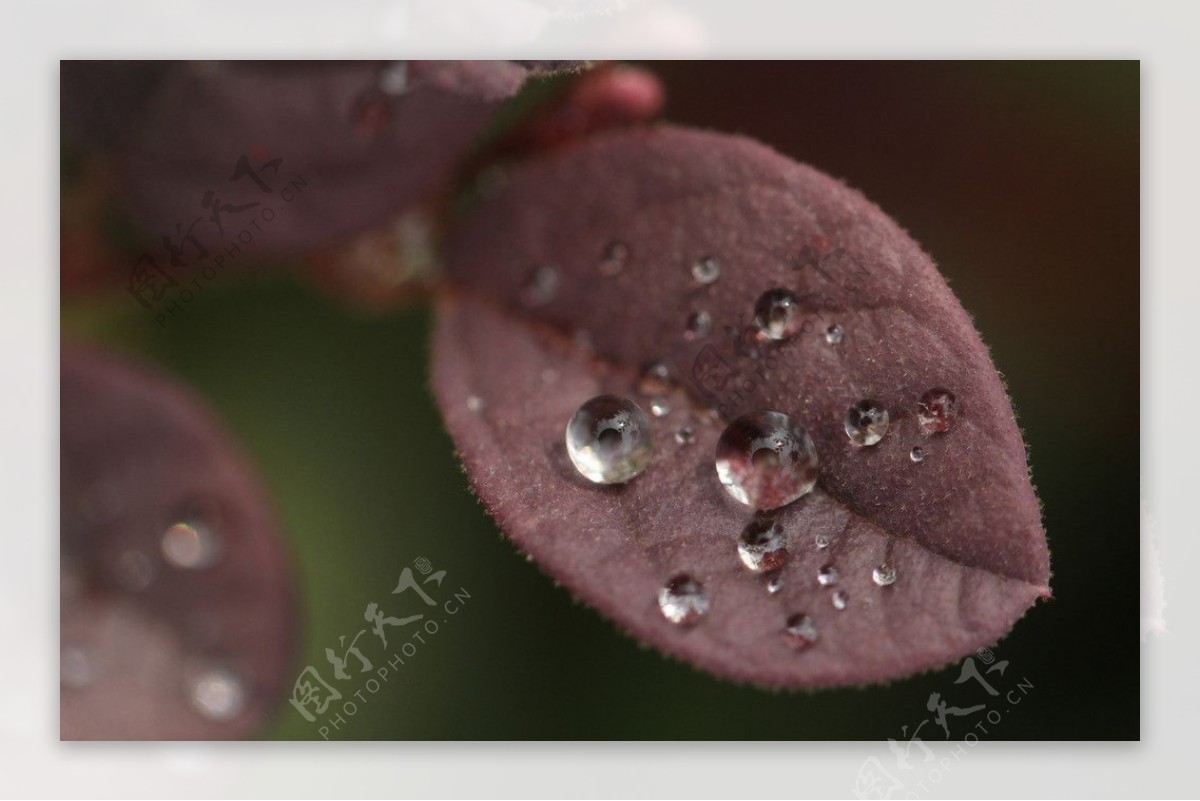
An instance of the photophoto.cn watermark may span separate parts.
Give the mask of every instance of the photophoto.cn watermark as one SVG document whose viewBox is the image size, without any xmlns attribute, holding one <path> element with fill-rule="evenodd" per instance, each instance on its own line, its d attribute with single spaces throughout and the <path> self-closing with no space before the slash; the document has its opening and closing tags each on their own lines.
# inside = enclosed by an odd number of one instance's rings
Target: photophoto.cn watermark
<svg viewBox="0 0 1200 801">
<path fill-rule="evenodd" d="M 790 278 L 796 282 L 796 287 L 787 287 L 787 281 L 777 290 L 787 292 L 800 318 L 794 323 L 796 336 L 819 336 L 829 343 L 840 342 L 842 333 L 838 320 L 839 314 L 854 308 L 874 308 L 884 301 L 880 296 L 869 296 L 863 283 L 871 274 L 850 251 L 832 245 L 825 236 L 816 235 L 787 261 Z M 692 362 L 690 380 L 699 396 L 706 399 L 711 407 L 727 420 L 739 416 L 779 364 L 774 352 L 781 343 L 762 336 L 761 320 L 740 318 L 719 327 L 724 336 L 702 347 Z"/>
<path fill-rule="evenodd" d="M 248 155 L 243 154 L 236 161 L 227 184 L 234 185 L 219 191 L 208 188 L 197 194 L 199 212 L 190 223 L 177 222 L 173 231 L 161 236 L 162 251 L 143 252 L 132 267 L 126 289 L 160 327 L 184 311 L 208 285 L 243 255 L 243 246 L 251 248 L 258 238 L 269 235 L 271 225 L 295 202 L 302 198 L 309 182 L 301 175 L 281 176 L 283 157 L 272 157 L 262 146 L 254 146 Z"/>
<path fill-rule="evenodd" d="M 447 570 L 436 570 L 428 559 L 420 557 L 413 562 L 416 572 L 408 566 L 403 569 L 386 605 L 373 601 L 366 604 L 362 616 L 365 623 L 353 636 L 340 635 L 336 646 L 323 649 L 328 665 L 304 667 L 295 682 L 289 702 L 303 718 L 317 728 L 317 733 L 325 740 L 345 734 L 360 710 L 370 704 L 379 693 L 402 676 L 405 668 L 472 598 L 465 588 L 451 589 L 446 584 Z"/>
<path fill-rule="evenodd" d="M 962 662 L 958 676 L 944 692 L 931 692 L 924 708 L 931 714 L 917 723 L 902 725 L 899 737 L 888 737 L 888 746 L 893 759 L 888 761 L 891 769 L 878 756 L 869 757 L 859 769 L 852 788 L 855 797 L 862 799 L 924 798 L 984 739 L 998 735 L 1006 718 L 1017 711 L 1033 689 L 1033 682 L 1025 676 L 1014 676 L 1007 660 L 996 661 L 995 653 L 984 647 Z M 921 736 L 959 741 L 948 755 L 938 758 Z"/>
</svg>

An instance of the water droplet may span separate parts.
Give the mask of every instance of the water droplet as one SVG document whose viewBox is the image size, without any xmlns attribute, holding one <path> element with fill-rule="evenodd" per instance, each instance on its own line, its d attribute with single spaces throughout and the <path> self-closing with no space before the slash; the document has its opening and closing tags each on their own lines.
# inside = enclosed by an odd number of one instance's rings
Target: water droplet
<svg viewBox="0 0 1200 801">
<path fill-rule="evenodd" d="M 656 417 L 662 417 L 670 413 L 670 406 L 665 402 L 661 400 L 655 400 L 650 405 L 650 412 Z"/>
<path fill-rule="evenodd" d="M 786 633 L 796 646 L 806 647 L 816 642 L 818 638 L 818 631 L 814 620 L 806 614 L 794 614 L 787 619 L 785 627 Z"/>
<path fill-rule="evenodd" d="M 527 306 L 534 307 L 545 306 L 556 296 L 560 282 L 559 272 L 553 267 L 543 266 L 536 269 L 529 278 L 521 291 L 521 300 Z"/>
<path fill-rule="evenodd" d="M 641 394 L 649 396 L 661 395 L 666 393 L 673 387 L 674 381 L 673 373 L 668 365 L 663 362 L 655 362 L 644 366 L 639 379 L 638 389 Z"/>
<path fill-rule="evenodd" d="M 190 700 L 194 708 L 204 717 L 217 722 L 229 721 L 238 715 L 244 707 L 246 699 L 246 692 L 242 680 L 228 669 L 220 668 L 202 672 L 192 684 L 190 690 Z"/>
<path fill-rule="evenodd" d="M 844 610 L 848 604 L 848 596 L 844 591 L 838 590 L 831 595 L 831 603 L 834 608 L 838 610 Z"/>
<path fill-rule="evenodd" d="M 114 566 L 115 577 L 118 584 L 125 589 L 132 592 L 141 592 L 148 588 L 156 576 L 156 570 L 154 564 L 147 554 L 139 550 L 128 550 L 121 553 L 117 558 Z"/>
<path fill-rule="evenodd" d="M 60 681 L 62 685 L 75 689 L 81 689 L 92 684 L 96 675 L 87 651 L 82 647 L 70 645 L 63 645 L 60 656 Z"/>
<path fill-rule="evenodd" d="M 835 585 L 839 581 L 840 575 L 836 568 L 832 565 L 825 565 L 819 569 L 817 577 L 820 585 L 826 587 Z"/>
<path fill-rule="evenodd" d="M 674 437 L 677 444 L 681 445 L 688 445 L 695 441 L 695 434 L 693 429 L 688 426 L 684 426 L 676 430 Z"/>
<path fill-rule="evenodd" d="M 762 294 L 755 305 L 755 322 L 762 337 L 773 340 L 784 340 L 794 335 L 801 327 L 800 311 L 796 296 L 790 291 L 783 289 L 772 289 Z"/>
<path fill-rule="evenodd" d="M 380 91 L 389 96 L 401 96 L 407 89 L 408 83 L 407 61 L 394 61 L 383 68 L 379 74 L 378 84 Z"/>
<path fill-rule="evenodd" d="M 872 573 L 872 578 L 875 584 L 882 587 L 891 585 L 895 582 L 897 574 L 895 568 L 885 563 L 875 568 Z"/>
<path fill-rule="evenodd" d="M 781 591 L 783 584 L 782 574 L 777 572 L 769 577 L 766 583 L 766 588 L 769 594 L 776 594 Z"/>
<path fill-rule="evenodd" d="M 209 527 L 196 521 L 181 521 L 170 526 L 163 535 L 161 541 L 162 555 L 167 563 L 182 569 L 200 569 L 209 567 L 215 563 L 221 549 L 219 540 Z"/>
<path fill-rule="evenodd" d="M 701 259 L 695 262 L 692 267 L 692 274 L 695 280 L 699 283 L 705 285 L 711 284 L 719 278 L 721 273 L 721 264 L 713 257 L 709 256 Z"/>
<path fill-rule="evenodd" d="M 713 321 L 711 315 L 705 311 L 698 311 L 691 314 L 687 319 L 684 336 L 686 340 L 691 341 L 704 338 L 708 336 L 712 329 Z"/>
<path fill-rule="evenodd" d="M 830 537 L 825 534 L 817 534 L 814 539 L 816 547 L 821 550 L 828 548 L 831 543 Z"/>
<path fill-rule="evenodd" d="M 818 476 L 818 458 L 814 444 L 808 432 L 783 413 L 772 411 L 759 411 L 736 419 L 726 427 L 717 444 L 715 465 L 720 481 L 728 493 L 739 502 L 757 509 L 773 509 L 789 504 L 811 491 Z"/>
<path fill-rule="evenodd" d="M 925 457 L 925 453 L 922 447 L 916 446 L 910 452 L 910 457 L 913 462 L 921 462 Z"/>
<path fill-rule="evenodd" d="M 480 396 L 472 395 L 467 398 L 466 403 L 468 410 L 474 413 L 480 413 L 485 407 L 485 402 Z"/>
<path fill-rule="evenodd" d="M 946 389 L 936 388 L 930 390 L 923 394 L 918 403 L 918 424 L 925 433 L 944 433 L 952 427 L 958 415 L 957 397 Z"/>
<path fill-rule="evenodd" d="M 673 623 L 683 625 L 694 625 L 708 612 L 710 605 L 709 595 L 703 584 L 686 574 L 679 574 L 670 579 L 658 592 L 658 602 L 660 609 L 665 618 Z"/>
<path fill-rule="evenodd" d="M 833 345 L 837 345 L 842 342 L 844 335 L 844 330 L 840 324 L 834 324 L 829 326 L 825 333 L 825 339 L 828 344 Z"/>
<path fill-rule="evenodd" d="M 847 411 L 844 422 L 844 428 L 851 441 L 860 446 L 869 446 L 877 444 L 887 432 L 889 427 L 889 415 L 886 409 L 876 401 L 870 400 L 863 400 L 850 407 Z"/>
<path fill-rule="evenodd" d="M 609 484 L 626 482 L 638 475 L 649 463 L 653 449 L 653 433 L 649 420 L 640 407 L 630 400 L 612 395 L 602 395 L 585 402 L 572 417 L 566 428 L 565 436 L 567 451 L 577 470 L 592 482 Z"/>
<path fill-rule="evenodd" d="M 628 260 L 630 253 L 628 245 L 615 239 L 606 247 L 598 269 L 602 275 L 609 277 L 616 276 L 622 272 Z"/>
<path fill-rule="evenodd" d="M 780 525 L 776 520 L 753 520 L 745 528 L 738 539 L 737 547 L 739 556 L 745 567 L 754 572 L 765 573 L 782 567 L 788 560 L 787 544 Z"/>
</svg>

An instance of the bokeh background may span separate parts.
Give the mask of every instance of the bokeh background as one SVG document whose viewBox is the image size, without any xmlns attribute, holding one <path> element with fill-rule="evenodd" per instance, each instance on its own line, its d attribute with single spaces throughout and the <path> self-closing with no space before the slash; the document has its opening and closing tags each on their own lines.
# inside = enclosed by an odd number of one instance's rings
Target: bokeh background
<svg viewBox="0 0 1200 801">
<path fill-rule="evenodd" d="M 1033 689 L 984 739 L 1137 739 L 1139 734 L 1139 394 L 1139 64 L 1135 62 L 667 62 L 647 64 L 665 83 L 669 122 L 748 135 L 848 182 L 875 201 L 929 251 L 973 317 L 1007 382 L 1029 449 L 1051 547 L 1054 599 L 1037 605 L 994 650 Z M 418 304 L 370 314 L 324 294 L 291 270 L 272 270 L 260 281 L 216 281 L 187 313 L 161 329 L 120 289 L 63 301 L 63 337 L 95 342 L 165 368 L 207 399 L 246 447 L 270 488 L 291 544 L 299 584 L 305 642 L 295 666 L 324 665 L 323 649 L 359 629 L 364 604 L 388 596 L 401 569 L 424 556 L 472 598 L 343 729 L 337 739 L 899 739 L 928 716 L 924 703 L 932 691 L 952 696 L 957 667 L 875 687 L 779 694 L 733 685 L 646 650 L 571 597 L 516 553 L 471 496 L 427 386 L 430 311 Z M 320 735 L 285 703 L 264 738 L 311 739 Z M 64 181 L 78 154 L 64 151 Z"/>
</svg>

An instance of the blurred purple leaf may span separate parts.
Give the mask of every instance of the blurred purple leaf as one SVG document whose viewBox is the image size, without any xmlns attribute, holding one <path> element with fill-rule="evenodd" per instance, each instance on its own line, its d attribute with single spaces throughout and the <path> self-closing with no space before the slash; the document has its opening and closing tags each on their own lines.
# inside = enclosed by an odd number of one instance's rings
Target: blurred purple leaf
<svg viewBox="0 0 1200 801">
<path fill-rule="evenodd" d="M 603 134 L 516 167 L 460 221 L 446 245 L 447 288 L 440 301 L 434 347 L 434 389 L 474 490 L 511 540 L 555 579 L 644 642 L 720 676 L 766 686 L 813 687 L 885 681 L 942 665 L 998 640 L 1037 598 L 1049 598 L 1049 555 L 1020 434 L 1005 389 L 973 325 L 926 254 L 879 208 L 834 179 L 741 137 L 662 128 Z M 714 448 L 725 424 L 738 415 L 763 408 L 784 412 L 809 430 L 821 461 L 816 489 L 776 513 L 790 557 L 774 575 L 754 575 L 740 563 L 735 542 L 753 515 L 724 492 L 714 471 Z M 563 427 L 583 401 L 610 392 L 649 406 L 638 375 L 651 362 L 665 362 L 677 381 L 659 398 L 671 411 L 653 419 L 656 448 L 648 469 L 626 485 L 595 486 L 578 475 L 564 451 Z M 753 336 L 755 302 L 775 287 L 793 291 L 801 316 L 793 338 L 764 344 Z M 706 586 L 712 607 L 694 627 L 668 623 L 656 602 L 660 587 L 684 573 Z M 848 406 L 870 397 L 890 410 L 891 429 L 877 446 L 857 447 L 842 428 Z M 939 386 L 956 394 L 960 412 L 949 432 L 928 434 L 918 426 L 918 400 Z M 697 282 L 693 265 L 719 265 L 717 281 Z M 834 566 L 837 582 L 818 582 L 818 572 Z M 694 321 L 701 312 L 711 319 L 710 333 Z M 787 635 L 788 625 L 817 641 Z"/>
<path fill-rule="evenodd" d="M 210 411 L 181 387 L 108 355 L 64 345 L 61 366 L 61 739 L 235 739 L 257 734 L 280 707 L 293 667 L 297 617 L 287 555 L 260 480 Z"/>
</svg>

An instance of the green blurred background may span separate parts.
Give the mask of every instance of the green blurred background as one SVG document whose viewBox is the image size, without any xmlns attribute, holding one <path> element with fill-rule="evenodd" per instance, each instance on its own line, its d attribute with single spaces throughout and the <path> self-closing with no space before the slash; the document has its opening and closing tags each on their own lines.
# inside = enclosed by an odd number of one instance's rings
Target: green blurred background
<svg viewBox="0 0 1200 801">
<path fill-rule="evenodd" d="M 1007 382 L 1027 440 L 1050 540 L 1055 598 L 1034 608 L 995 650 L 1033 689 L 984 739 L 1136 739 L 1139 734 L 1139 395 L 1139 66 L 1137 62 L 670 62 L 648 64 L 666 83 L 670 122 L 746 134 L 847 181 L 873 199 L 931 253 L 977 324 Z M 897 739 L 929 715 L 924 706 L 931 691 L 952 697 L 957 668 L 876 687 L 781 694 L 734 686 L 646 650 L 557 587 L 508 545 L 470 494 L 427 387 L 430 311 L 412 307 L 384 314 L 356 312 L 282 269 L 259 281 L 217 280 L 182 315 L 161 329 L 123 294 L 63 304 L 63 336 L 97 341 L 167 368 L 210 401 L 257 461 L 289 535 L 300 584 L 305 640 L 296 665 L 326 667 L 322 649 L 359 630 L 367 601 L 386 601 L 401 569 L 422 555 L 448 574 L 444 590 L 467 588 L 472 598 L 338 734 L 337 739 Z M 317 730 L 285 704 L 266 738 L 318 739 Z"/>
</svg>

